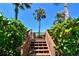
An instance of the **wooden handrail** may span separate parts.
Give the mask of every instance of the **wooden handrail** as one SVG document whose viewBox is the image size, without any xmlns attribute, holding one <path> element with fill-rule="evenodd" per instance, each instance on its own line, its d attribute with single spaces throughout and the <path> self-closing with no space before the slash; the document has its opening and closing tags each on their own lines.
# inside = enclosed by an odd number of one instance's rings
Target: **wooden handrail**
<svg viewBox="0 0 79 59">
<path fill-rule="evenodd" d="M 31 41 L 32 37 L 32 30 L 30 30 L 26 32 L 25 35 L 25 41 L 24 39 L 23 43 L 21 47 L 21 56 L 29 55 L 28 54 L 28 53 Z"/>
<path fill-rule="evenodd" d="M 47 31 L 46 31 L 45 35 L 45 39 L 49 49 L 49 51 L 51 54 L 51 56 L 55 56 L 55 45 L 52 38 L 51 37 Z"/>
</svg>

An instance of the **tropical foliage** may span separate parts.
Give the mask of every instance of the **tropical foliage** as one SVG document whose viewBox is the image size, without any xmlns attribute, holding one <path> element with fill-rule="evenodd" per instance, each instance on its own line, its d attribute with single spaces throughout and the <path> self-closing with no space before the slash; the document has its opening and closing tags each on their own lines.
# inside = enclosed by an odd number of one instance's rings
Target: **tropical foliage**
<svg viewBox="0 0 79 59">
<path fill-rule="evenodd" d="M 0 55 L 5 55 L 3 56 L 8 55 L 10 56 L 15 55 L 20 55 L 20 47 L 22 44 L 23 39 L 24 35 L 24 34 L 27 29 L 19 20 L 12 19 L 10 20 L 7 18 L 1 15 L 0 16 Z"/>
<path fill-rule="evenodd" d="M 68 3 L 64 3 L 64 14 L 63 12 L 64 16 L 64 18 L 66 21 L 69 17 L 68 5 Z M 54 5 L 59 5 L 61 3 L 54 3 Z"/>
<path fill-rule="evenodd" d="M 18 18 L 19 8 L 23 10 L 25 10 L 24 6 L 25 7 L 29 9 L 30 7 L 31 9 L 31 3 L 14 3 L 15 9 L 15 17 L 16 21 Z"/>
<path fill-rule="evenodd" d="M 57 12 L 56 17 L 56 21 L 55 19 L 54 24 L 61 23 L 63 21 L 64 17 L 65 16 L 63 12 Z"/>
<path fill-rule="evenodd" d="M 54 40 L 55 44 L 56 44 L 56 48 L 58 53 L 56 54 L 61 55 L 67 55 L 65 56 L 70 55 L 79 55 L 79 18 L 72 20 L 64 20 L 60 23 L 54 24 L 49 31 L 50 33 L 50 34 Z"/>
</svg>

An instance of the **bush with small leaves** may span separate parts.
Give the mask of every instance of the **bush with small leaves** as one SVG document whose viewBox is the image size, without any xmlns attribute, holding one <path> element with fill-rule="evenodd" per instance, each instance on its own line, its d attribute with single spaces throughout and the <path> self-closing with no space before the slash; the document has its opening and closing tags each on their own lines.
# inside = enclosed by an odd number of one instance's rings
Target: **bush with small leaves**
<svg viewBox="0 0 79 59">
<path fill-rule="evenodd" d="M 1 15 L 0 18 L 0 55 L 9 56 L 15 56 L 20 55 L 20 47 L 22 44 L 23 38 L 24 40 L 24 35 L 27 30 L 27 29 L 21 22 L 21 21 L 13 19 L 9 20 L 7 20 L 9 19 Z"/>
<path fill-rule="evenodd" d="M 74 55 L 79 55 L 79 18 L 72 20 L 64 20 L 60 23 L 58 23 L 52 26 L 50 30 L 49 31 L 50 34 L 54 40 L 55 44 L 56 44 L 56 48 L 59 53 L 59 55 L 65 55 L 65 56 L 69 55 L 73 56 L 72 55 L 76 56 Z"/>
</svg>

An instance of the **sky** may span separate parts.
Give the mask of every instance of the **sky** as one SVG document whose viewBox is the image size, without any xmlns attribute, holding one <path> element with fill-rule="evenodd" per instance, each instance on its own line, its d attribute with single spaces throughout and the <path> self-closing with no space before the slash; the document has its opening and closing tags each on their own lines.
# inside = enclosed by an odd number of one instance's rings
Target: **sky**
<svg viewBox="0 0 79 59">
<path fill-rule="evenodd" d="M 37 20 L 35 20 L 33 16 L 33 12 L 37 9 L 42 8 L 45 10 L 46 14 L 46 18 L 43 20 L 41 20 L 41 32 L 45 32 L 46 30 L 51 28 L 52 25 L 53 27 L 53 22 L 54 22 L 56 18 L 55 17 L 57 12 L 60 11 L 64 11 L 64 4 L 56 5 L 55 5 L 52 3 L 34 3 L 32 4 L 30 9 L 25 8 L 25 10 L 23 10 L 19 9 L 19 14 L 18 18 L 28 29 L 32 29 L 34 32 L 38 32 L 38 24 Z M 11 3 L 0 3 L 0 13 L 1 11 L 3 15 L 8 18 L 15 18 L 14 5 Z M 73 17 L 71 18 L 75 18 L 79 17 L 79 4 L 77 3 L 70 3 L 68 8 L 69 12 L 69 15 Z"/>
</svg>

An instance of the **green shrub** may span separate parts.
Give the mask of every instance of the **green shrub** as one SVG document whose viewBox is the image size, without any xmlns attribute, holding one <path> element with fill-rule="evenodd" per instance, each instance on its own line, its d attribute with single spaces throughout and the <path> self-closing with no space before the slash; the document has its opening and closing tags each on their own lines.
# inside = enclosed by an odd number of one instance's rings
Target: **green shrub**
<svg viewBox="0 0 79 59">
<path fill-rule="evenodd" d="M 79 25 L 78 21 L 79 23 L 79 18 L 78 18 L 74 20 L 64 20 L 60 23 L 54 25 L 54 27 L 53 25 L 49 31 L 51 36 L 52 36 L 56 45 L 56 48 L 59 53 L 59 55 L 65 55 L 65 56 L 69 55 L 73 56 L 71 55 L 79 55 Z"/>
<path fill-rule="evenodd" d="M 20 55 L 20 51 L 19 47 L 21 46 L 24 36 L 25 31 L 27 31 L 27 28 L 18 20 L 13 20 L 15 19 L 8 20 L 8 18 L 3 17 L 5 16 L 0 16 L 0 55 L 10 55 L 8 56 L 13 55 Z"/>
</svg>

